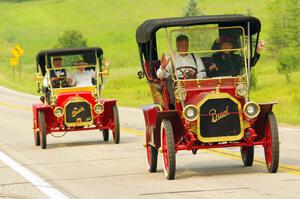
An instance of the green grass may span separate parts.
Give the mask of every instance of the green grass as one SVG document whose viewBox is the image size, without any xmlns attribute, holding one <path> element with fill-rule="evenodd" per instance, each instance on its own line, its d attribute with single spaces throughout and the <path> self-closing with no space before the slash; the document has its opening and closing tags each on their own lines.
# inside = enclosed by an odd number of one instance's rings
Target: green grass
<svg viewBox="0 0 300 199">
<path fill-rule="evenodd" d="M 89 46 L 101 46 L 104 50 L 104 56 L 111 61 L 110 75 L 105 80 L 105 88 L 103 92 L 103 97 L 119 99 L 119 105 L 126 106 L 139 107 L 152 101 L 146 79 L 138 80 L 136 74 L 140 68 L 137 47 L 135 40 L 135 30 L 145 19 L 177 16 L 181 16 L 186 5 L 187 1 L 183 0 L 66 0 L 62 1 L 54 0 L 36 0 L 23 3 L 0 3 L 0 84 L 16 90 L 36 94 L 36 86 L 32 76 L 35 71 L 35 57 L 39 50 L 52 48 L 56 42 L 58 35 L 66 30 L 73 29 L 81 31 L 87 40 Z M 300 73 L 292 74 L 292 84 L 286 84 L 284 77 L 277 72 L 274 58 L 269 58 L 267 50 L 255 68 L 255 73 L 258 79 L 257 88 L 251 95 L 253 99 L 259 102 L 274 100 L 279 101 L 274 109 L 280 122 L 295 125 L 300 124 L 300 96 L 299 92 L 300 88 L 299 81 Z M 205 14 L 219 14 L 246 13 L 248 8 L 253 15 L 259 17 L 262 23 L 262 31 L 261 35 L 268 47 L 268 36 L 273 13 L 268 12 L 268 0 L 263 1 L 251 0 L 214 0 L 201 0 L 199 6 Z M 22 58 L 22 78 L 12 78 L 12 69 L 9 65 L 9 49 L 18 43 L 24 48 L 25 52 Z"/>
</svg>

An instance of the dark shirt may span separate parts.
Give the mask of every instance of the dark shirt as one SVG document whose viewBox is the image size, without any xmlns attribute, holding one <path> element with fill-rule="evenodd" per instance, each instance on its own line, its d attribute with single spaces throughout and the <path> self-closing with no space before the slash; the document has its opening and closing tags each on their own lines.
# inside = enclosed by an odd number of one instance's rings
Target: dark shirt
<svg viewBox="0 0 300 199">
<path fill-rule="evenodd" d="M 220 53 L 221 52 L 217 53 L 214 53 L 212 56 L 212 62 L 217 66 L 218 70 L 209 71 L 209 75 L 210 77 L 229 76 L 235 76 L 239 75 L 242 69 L 243 64 L 243 60 L 241 56 L 232 53 L 228 54 Z"/>
<path fill-rule="evenodd" d="M 214 53 L 212 56 L 212 63 L 213 63 L 218 67 L 218 71 L 215 70 L 211 71 L 207 70 L 207 73 L 209 77 L 229 76 L 236 76 L 240 75 L 242 70 L 244 66 L 244 58 L 239 55 L 233 53 L 227 54 L 225 54 L 220 52 L 218 53 Z M 255 53 L 251 60 L 251 66 L 249 67 L 253 67 L 258 61 L 260 57 L 260 54 L 256 53 Z"/>
<path fill-rule="evenodd" d="M 67 77 L 67 75 L 65 69 L 58 69 L 54 70 L 51 70 L 50 73 L 50 79 L 56 77 Z"/>
</svg>

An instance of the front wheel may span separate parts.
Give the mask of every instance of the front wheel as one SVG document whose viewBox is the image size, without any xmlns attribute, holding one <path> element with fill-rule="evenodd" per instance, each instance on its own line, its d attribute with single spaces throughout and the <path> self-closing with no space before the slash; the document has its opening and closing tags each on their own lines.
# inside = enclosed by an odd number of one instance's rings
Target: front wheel
<svg viewBox="0 0 300 199">
<path fill-rule="evenodd" d="M 40 146 L 40 138 L 39 131 L 38 130 L 34 130 L 34 138 L 35 146 Z"/>
<path fill-rule="evenodd" d="M 116 105 L 114 105 L 113 108 L 114 125 L 114 127 L 112 131 L 113 135 L 113 139 L 115 144 L 119 144 L 120 140 L 120 129 L 119 118 L 118 109 Z"/>
<path fill-rule="evenodd" d="M 164 172 L 166 179 L 171 180 L 175 178 L 176 168 L 176 159 L 175 154 L 174 139 L 172 126 L 170 120 L 166 119 L 165 118 L 162 122 L 161 129 L 161 141 L 163 157 L 163 164 Z"/>
<path fill-rule="evenodd" d="M 254 155 L 254 146 L 246 147 L 247 146 L 242 146 L 240 150 L 241 150 L 241 155 L 244 166 L 249 167 L 253 165 Z"/>
<path fill-rule="evenodd" d="M 106 143 L 109 139 L 109 130 L 107 129 L 103 129 L 102 131 L 103 137 L 103 139 Z"/>
<path fill-rule="evenodd" d="M 39 128 L 40 144 L 42 149 L 46 149 L 47 147 L 46 130 L 46 125 L 45 121 L 44 112 L 40 111 L 38 113 L 38 124 Z"/>
<path fill-rule="evenodd" d="M 276 120 L 276 118 L 273 112 L 271 112 L 267 114 L 267 115 L 265 123 L 265 139 L 266 143 L 264 147 L 266 163 L 267 168 L 269 173 L 276 173 L 278 169 L 279 163 L 279 139 L 278 128 Z"/>
</svg>

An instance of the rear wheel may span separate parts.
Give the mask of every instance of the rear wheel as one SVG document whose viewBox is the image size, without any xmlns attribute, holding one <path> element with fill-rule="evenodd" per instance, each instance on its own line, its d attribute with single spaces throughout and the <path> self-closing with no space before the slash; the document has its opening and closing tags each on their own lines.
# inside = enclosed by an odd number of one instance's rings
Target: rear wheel
<svg viewBox="0 0 300 199">
<path fill-rule="evenodd" d="M 47 147 L 46 130 L 46 125 L 45 121 L 44 112 L 40 111 L 38 113 L 38 118 L 39 134 L 40 144 L 42 149 L 46 149 Z"/>
<path fill-rule="evenodd" d="M 279 163 L 279 139 L 278 128 L 276 120 L 276 118 L 273 112 L 271 112 L 267 114 L 265 125 L 265 139 L 266 143 L 264 147 L 266 163 L 267 168 L 269 173 L 276 173 L 278 169 Z"/>
<path fill-rule="evenodd" d="M 171 180 L 175 178 L 176 166 L 175 148 L 174 145 L 174 139 L 172 126 L 170 120 L 166 119 L 162 121 L 161 134 L 161 141 L 163 157 L 163 164 L 164 172 L 166 179 Z"/>
<path fill-rule="evenodd" d="M 244 166 L 249 167 L 253 165 L 254 155 L 254 147 L 252 146 L 249 147 L 243 146 L 241 148 L 241 154 L 242 160 L 244 164 Z"/>
<path fill-rule="evenodd" d="M 120 131 L 119 118 L 118 109 L 116 105 L 114 106 L 113 107 L 114 124 L 114 127 L 112 131 L 113 132 L 113 136 L 114 142 L 115 144 L 119 144 L 120 140 Z"/>
<path fill-rule="evenodd" d="M 103 129 L 102 132 L 103 136 L 103 140 L 106 141 L 110 140 L 109 139 L 109 130 L 107 129 Z"/>
</svg>

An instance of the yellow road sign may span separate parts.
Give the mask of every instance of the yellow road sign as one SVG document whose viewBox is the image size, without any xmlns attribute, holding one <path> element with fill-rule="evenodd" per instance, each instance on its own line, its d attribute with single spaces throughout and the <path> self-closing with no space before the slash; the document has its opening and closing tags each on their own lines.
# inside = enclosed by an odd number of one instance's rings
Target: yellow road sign
<svg viewBox="0 0 300 199">
<path fill-rule="evenodd" d="M 10 57 L 10 62 L 11 66 L 17 66 L 19 63 L 19 59 L 16 57 L 12 57 L 11 59 Z"/>
<path fill-rule="evenodd" d="M 12 47 L 11 54 L 15 57 L 19 57 L 23 55 L 24 51 L 21 47 L 20 45 L 16 45 L 13 49 Z"/>
</svg>

